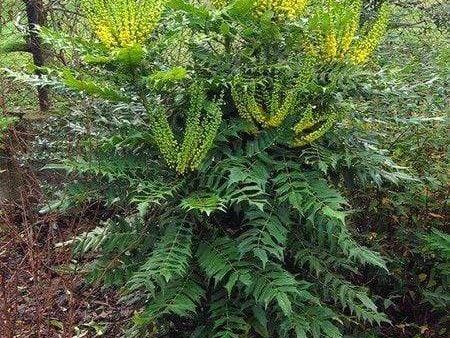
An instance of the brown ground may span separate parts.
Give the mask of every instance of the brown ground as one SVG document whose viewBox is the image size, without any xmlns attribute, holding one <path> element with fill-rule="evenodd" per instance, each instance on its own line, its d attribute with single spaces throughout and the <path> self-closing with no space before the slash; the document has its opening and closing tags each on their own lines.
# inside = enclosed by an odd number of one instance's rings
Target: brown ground
<svg viewBox="0 0 450 338">
<path fill-rule="evenodd" d="M 92 337 L 101 335 L 105 337 L 120 337 L 120 327 L 131 315 L 130 311 L 118 306 L 118 295 L 113 291 L 86 284 L 81 274 L 72 273 L 76 268 L 69 248 L 54 245 L 64 242 L 95 224 L 96 214 L 80 211 L 80 217 L 67 217 L 52 215 L 41 215 L 37 212 L 39 203 L 42 198 L 36 174 L 20 165 L 10 158 L 7 166 L 3 166 L 0 175 L 2 186 L 10 188 L 0 203 L 0 338 L 65 337 Z M 7 155 L 12 148 L 7 146 L 3 153 Z M 18 134 L 12 133 L 16 147 Z"/>
</svg>

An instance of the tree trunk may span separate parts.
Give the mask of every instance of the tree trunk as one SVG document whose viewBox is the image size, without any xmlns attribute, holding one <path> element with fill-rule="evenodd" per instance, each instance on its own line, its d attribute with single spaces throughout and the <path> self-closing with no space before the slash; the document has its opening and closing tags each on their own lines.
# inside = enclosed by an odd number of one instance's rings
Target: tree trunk
<svg viewBox="0 0 450 338">
<path fill-rule="evenodd" d="M 44 13 L 42 0 L 23 0 L 25 3 L 29 29 L 28 44 L 29 50 L 33 56 L 34 65 L 37 66 L 36 73 L 39 77 L 42 73 L 39 67 L 44 66 L 45 62 L 44 54 L 40 37 L 35 27 L 45 24 L 45 13 Z M 38 87 L 38 94 L 40 110 L 43 111 L 47 111 L 50 105 L 48 87 Z"/>
</svg>

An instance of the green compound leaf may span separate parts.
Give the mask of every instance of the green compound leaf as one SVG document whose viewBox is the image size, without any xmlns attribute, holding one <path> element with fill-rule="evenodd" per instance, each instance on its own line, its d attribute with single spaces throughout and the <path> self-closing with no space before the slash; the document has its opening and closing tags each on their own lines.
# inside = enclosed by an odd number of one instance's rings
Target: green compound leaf
<svg viewBox="0 0 450 338">
<path fill-rule="evenodd" d="M 207 217 L 208 216 L 215 211 L 225 211 L 226 209 L 224 202 L 226 202 L 216 194 L 202 193 L 198 193 L 183 199 L 180 204 L 181 208 L 187 211 L 197 210 L 201 213 L 206 213 Z"/>
</svg>

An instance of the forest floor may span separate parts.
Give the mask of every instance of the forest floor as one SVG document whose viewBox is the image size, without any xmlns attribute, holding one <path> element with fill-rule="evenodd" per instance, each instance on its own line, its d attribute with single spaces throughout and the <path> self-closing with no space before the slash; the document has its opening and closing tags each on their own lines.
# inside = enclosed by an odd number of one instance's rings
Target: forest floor
<svg viewBox="0 0 450 338">
<path fill-rule="evenodd" d="M 114 337 L 120 336 L 120 327 L 133 313 L 119 305 L 117 293 L 88 285 L 83 280 L 82 274 L 73 273 L 76 265 L 72 257 L 70 247 L 63 244 L 94 222 L 96 213 L 82 212 L 80 218 L 66 218 L 53 215 L 41 215 L 35 210 L 40 197 L 38 179 L 34 173 L 26 172 L 25 168 L 15 168 L 20 171 L 19 179 L 7 181 L 15 187 L 16 199 L 2 202 L 0 211 L 0 338 L 29 337 L 93 337 L 97 336 Z"/>
<path fill-rule="evenodd" d="M 34 171 L 10 159 L 10 162 L 0 170 L 0 177 L 3 183 L 3 195 L 10 195 L 0 203 L 0 337 L 5 338 L 97 337 L 95 336 L 119 337 L 121 328 L 132 314 L 131 310 L 121 307 L 118 301 L 119 296 L 117 292 L 86 284 L 82 273 L 76 270 L 77 265 L 72 256 L 70 246 L 64 244 L 69 240 L 95 224 L 97 216 L 94 210 L 84 210 L 79 212 L 79 217 L 66 217 L 53 214 L 43 215 L 37 211 L 42 198 L 39 181 L 47 179 L 38 171 Z M 18 145 L 17 133 L 13 133 L 14 144 Z"/>
</svg>

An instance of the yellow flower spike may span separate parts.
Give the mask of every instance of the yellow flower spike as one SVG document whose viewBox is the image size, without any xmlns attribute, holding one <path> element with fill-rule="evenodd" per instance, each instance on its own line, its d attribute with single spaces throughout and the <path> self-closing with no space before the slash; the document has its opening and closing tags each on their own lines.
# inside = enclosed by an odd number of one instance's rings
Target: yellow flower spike
<svg viewBox="0 0 450 338">
<path fill-rule="evenodd" d="M 390 10 L 389 5 L 383 4 L 378 14 L 377 18 L 368 32 L 356 45 L 350 57 L 351 61 L 356 64 L 361 64 L 367 61 L 367 60 L 372 54 L 378 45 L 385 33 L 387 26 L 390 14 Z"/>
<path fill-rule="evenodd" d="M 354 64 L 362 64 L 371 56 L 381 40 L 385 32 L 389 17 L 389 5 L 383 4 L 376 19 L 366 34 L 358 37 L 359 32 L 361 12 L 362 8 L 362 0 L 323 0 L 317 2 L 310 19 L 311 27 L 311 37 L 305 43 L 305 49 L 309 54 L 314 55 L 326 63 L 330 63 L 338 61 L 349 61 Z"/>
<path fill-rule="evenodd" d="M 303 12 L 309 0 L 254 0 L 254 13 L 257 17 L 262 15 L 268 11 L 272 11 L 277 19 L 286 20 L 293 20 L 299 17 Z M 232 0 L 212 0 L 212 4 L 215 8 L 220 9 L 224 8 L 232 2 Z"/>
<path fill-rule="evenodd" d="M 301 147 L 311 143 L 322 137 L 334 124 L 337 120 L 338 114 L 334 112 L 327 112 L 327 116 L 323 118 L 314 119 L 311 108 L 309 107 L 305 115 L 294 127 L 294 131 L 296 135 L 291 145 L 294 147 Z M 314 130 L 309 132 L 305 133 L 305 131 L 312 128 L 316 128 Z"/>
<path fill-rule="evenodd" d="M 295 19 L 301 15 L 306 7 L 308 0 L 282 0 L 281 5 L 281 10 L 285 12 L 286 17 L 291 20 Z"/>
<path fill-rule="evenodd" d="M 90 25 L 100 41 L 106 46 L 110 48 L 116 48 L 129 47 L 138 44 L 143 44 L 149 37 L 159 22 L 164 5 L 164 0 L 82 0 L 82 5 Z"/>
<path fill-rule="evenodd" d="M 107 45 L 111 45 L 114 44 L 114 38 L 110 31 L 107 23 L 99 23 L 96 28 L 95 32 L 96 34 L 103 43 Z"/>
<path fill-rule="evenodd" d="M 222 9 L 228 5 L 229 3 L 229 1 L 227 0 L 211 0 L 211 2 L 214 7 L 218 9 Z"/>
<path fill-rule="evenodd" d="M 337 54 L 338 49 L 338 45 L 337 41 L 336 36 L 332 30 L 331 32 L 329 32 L 325 38 L 324 55 L 325 56 L 326 60 L 331 61 L 335 59 Z"/>
<path fill-rule="evenodd" d="M 349 23 L 344 29 L 344 30 L 340 45 L 340 56 L 339 54 L 340 60 L 344 58 L 354 40 L 359 27 L 360 18 L 360 14 L 362 9 L 362 2 L 356 0 L 353 5 L 349 10 L 349 14 L 352 18 Z"/>
<path fill-rule="evenodd" d="M 257 98 L 257 90 L 256 85 L 253 81 L 245 85 L 242 79 L 236 77 L 232 83 L 231 92 L 234 103 L 240 116 L 250 122 L 255 123 L 265 128 L 272 128 L 279 127 L 289 115 L 295 114 L 298 101 L 298 94 L 302 89 L 304 84 L 300 77 L 294 86 L 286 91 L 283 98 L 281 94 L 283 86 L 281 82 L 276 79 L 270 92 L 268 97 Z"/>
</svg>

